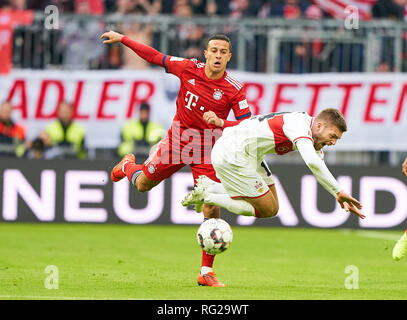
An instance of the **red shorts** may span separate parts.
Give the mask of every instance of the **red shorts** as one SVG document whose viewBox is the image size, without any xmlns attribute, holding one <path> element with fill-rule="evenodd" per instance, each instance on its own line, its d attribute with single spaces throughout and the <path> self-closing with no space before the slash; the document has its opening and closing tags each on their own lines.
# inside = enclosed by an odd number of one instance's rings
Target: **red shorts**
<svg viewBox="0 0 407 320">
<path fill-rule="evenodd" d="M 171 138 L 171 129 L 167 136 L 159 142 L 148 158 L 144 163 L 142 169 L 144 173 L 150 180 L 157 181 L 161 181 L 169 177 L 173 174 L 178 171 L 186 165 L 190 165 L 195 185 L 197 179 L 200 175 L 204 175 L 214 181 L 219 182 L 221 181 L 216 177 L 216 173 L 210 161 L 210 152 L 207 152 L 204 157 L 202 149 L 198 156 L 194 157 L 194 156 L 189 157 L 179 151 L 187 144 L 185 143 L 181 147 L 179 142 L 174 143 Z M 191 148 L 187 146 L 188 150 Z M 192 152 L 186 151 L 190 154 Z"/>
</svg>

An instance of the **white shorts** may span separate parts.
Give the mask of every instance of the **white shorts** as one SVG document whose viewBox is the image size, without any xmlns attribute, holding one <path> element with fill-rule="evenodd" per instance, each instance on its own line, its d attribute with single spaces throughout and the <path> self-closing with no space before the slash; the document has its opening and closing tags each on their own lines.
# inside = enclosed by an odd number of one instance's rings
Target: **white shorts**
<svg viewBox="0 0 407 320">
<path fill-rule="evenodd" d="M 249 198 L 257 198 L 266 194 L 269 190 L 269 186 L 274 185 L 274 180 L 272 174 L 265 161 L 260 162 L 247 160 L 248 165 L 244 166 L 240 166 L 227 161 L 223 155 L 225 154 L 221 144 L 215 145 L 211 153 L 212 164 L 216 172 L 217 177 L 219 178 L 228 194 L 232 198 L 248 197 Z M 245 156 L 241 154 L 237 156 L 241 159 Z"/>
</svg>

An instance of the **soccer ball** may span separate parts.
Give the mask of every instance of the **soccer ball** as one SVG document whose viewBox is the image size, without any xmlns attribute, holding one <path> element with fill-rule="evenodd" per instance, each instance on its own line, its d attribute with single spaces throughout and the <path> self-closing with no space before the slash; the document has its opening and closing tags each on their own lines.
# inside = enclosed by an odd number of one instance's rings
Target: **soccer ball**
<svg viewBox="0 0 407 320">
<path fill-rule="evenodd" d="M 205 221 L 201 224 L 197 232 L 197 240 L 202 249 L 211 254 L 218 254 L 224 252 L 230 246 L 233 239 L 233 235 L 232 230 L 230 226 L 225 220 L 212 218 Z"/>
</svg>

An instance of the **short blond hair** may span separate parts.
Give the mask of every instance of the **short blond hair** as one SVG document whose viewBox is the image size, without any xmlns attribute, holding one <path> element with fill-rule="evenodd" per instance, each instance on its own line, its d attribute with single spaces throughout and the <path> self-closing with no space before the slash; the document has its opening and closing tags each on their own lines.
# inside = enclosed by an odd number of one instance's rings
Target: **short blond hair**
<svg viewBox="0 0 407 320">
<path fill-rule="evenodd" d="M 333 125 L 334 125 L 342 132 L 346 132 L 347 130 L 347 126 L 345 118 L 341 112 L 337 109 L 333 108 L 328 108 L 323 110 L 316 116 L 316 120 L 324 120 L 329 122 Z"/>
</svg>

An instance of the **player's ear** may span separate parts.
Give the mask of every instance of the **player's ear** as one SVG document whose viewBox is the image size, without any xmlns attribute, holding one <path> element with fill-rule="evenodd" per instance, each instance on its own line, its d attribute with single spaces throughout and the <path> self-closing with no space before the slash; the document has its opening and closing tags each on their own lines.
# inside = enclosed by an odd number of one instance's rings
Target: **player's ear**
<svg viewBox="0 0 407 320">
<path fill-rule="evenodd" d="M 232 53 L 229 53 L 228 63 L 231 59 L 232 55 Z"/>
<path fill-rule="evenodd" d="M 206 60 L 207 58 L 207 50 L 204 50 L 204 56 Z"/>
</svg>

